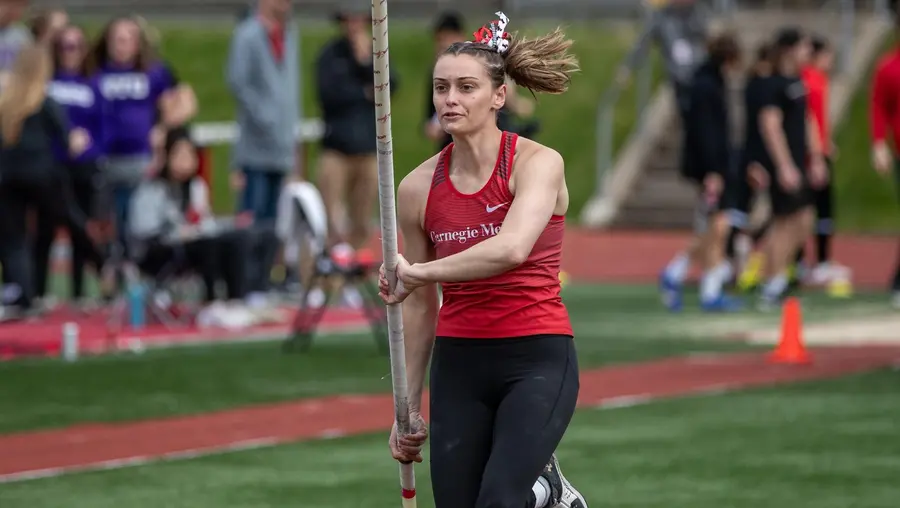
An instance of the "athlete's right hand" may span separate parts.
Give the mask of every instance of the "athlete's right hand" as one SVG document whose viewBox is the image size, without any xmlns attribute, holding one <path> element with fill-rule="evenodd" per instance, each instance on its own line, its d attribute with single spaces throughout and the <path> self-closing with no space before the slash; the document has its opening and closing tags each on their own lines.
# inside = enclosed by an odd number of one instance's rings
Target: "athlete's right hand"
<svg viewBox="0 0 900 508">
<path fill-rule="evenodd" d="M 428 428 L 426 423 L 419 413 L 415 412 L 410 412 L 410 427 L 411 433 L 407 435 L 399 435 L 396 420 L 393 424 L 389 440 L 389 445 L 392 457 L 396 460 L 402 463 L 407 463 L 414 462 L 421 463 L 423 460 L 421 453 L 428 436 Z"/>
<path fill-rule="evenodd" d="M 387 276 L 387 270 L 383 264 L 379 271 L 379 297 L 387 304 L 396 304 L 401 302 L 407 298 L 416 288 L 423 286 L 426 282 L 415 275 L 411 266 L 402 255 L 398 255 L 398 263 L 396 269 L 396 283 L 393 288 Z"/>
<path fill-rule="evenodd" d="M 800 179 L 801 177 L 799 169 L 793 165 L 779 167 L 777 176 L 780 184 L 785 191 L 794 191 L 800 188 Z"/>
</svg>

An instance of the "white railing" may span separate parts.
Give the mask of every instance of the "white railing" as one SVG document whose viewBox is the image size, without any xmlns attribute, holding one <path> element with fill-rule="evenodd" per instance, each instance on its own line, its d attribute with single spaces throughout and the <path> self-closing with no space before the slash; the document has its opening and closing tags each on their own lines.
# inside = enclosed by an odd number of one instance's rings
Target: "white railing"
<svg viewBox="0 0 900 508">
<path fill-rule="evenodd" d="M 237 139 L 239 132 L 237 124 L 233 122 L 208 122 L 193 125 L 191 134 L 195 142 L 200 146 L 209 147 L 219 145 L 229 145 L 234 143 Z M 302 119 L 295 128 L 295 134 L 298 141 L 304 143 L 319 141 L 324 133 L 324 125 L 320 118 L 313 119 Z"/>
</svg>

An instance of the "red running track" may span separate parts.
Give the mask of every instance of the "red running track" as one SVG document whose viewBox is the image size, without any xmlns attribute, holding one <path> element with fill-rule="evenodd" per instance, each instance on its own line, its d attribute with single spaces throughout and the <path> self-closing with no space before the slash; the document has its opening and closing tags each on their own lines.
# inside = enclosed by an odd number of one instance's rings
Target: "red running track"
<svg viewBox="0 0 900 508">
<path fill-rule="evenodd" d="M 302 440 L 386 431 L 393 418 L 393 401 L 389 395 L 343 396 L 245 408 L 193 416 L 119 424 L 87 424 L 64 429 L 14 434 L 0 437 L 0 482 L 57 475 L 70 471 L 115 467 L 165 458 L 197 456 L 221 451 L 255 447 Z M 809 366 L 769 365 L 761 354 L 702 355 L 611 367 L 582 373 L 579 406 L 584 407 L 631 405 L 652 399 L 833 377 L 870 370 L 900 362 L 900 347 L 861 347 L 857 348 L 831 348 L 815 350 L 814 364 Z"/>
</svg>

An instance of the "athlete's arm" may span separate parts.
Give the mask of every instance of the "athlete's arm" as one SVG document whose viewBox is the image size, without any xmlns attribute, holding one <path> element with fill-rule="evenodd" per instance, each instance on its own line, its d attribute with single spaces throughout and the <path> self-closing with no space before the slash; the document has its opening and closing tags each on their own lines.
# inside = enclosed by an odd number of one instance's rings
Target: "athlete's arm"
<svg viewBox="0 0 900 508">
<path fill-rule="evenodd" d="M 505 219 L 497 235 L 457 254 L 422 264 L 412 264 L 409 272 L 412 277 L 429 282 L 456 282 L 483 279 L 506 272 L 524 262 L 554 213 L 560 191 L 564 185 L 564 161 L 556 151 L 542 147 L 516 167 L 515 174 L 516 184 L 515 195 Z"/>
<path fill-rule="evenodd" d="M 437 289 L 435 284 L 431 283 L 418 288 L 403 301 L 403 324 L 405 335 L 405 345 L 410 411 L 420 412 L 425 373 L 431 356 L 435 335 L 438 307 Z M 428 263 L 435 258 L 432 246 L 423 229 L 424 202 L 427 198 L 431 179 L 422 177 L 422 172 L 416 170 L 401 181 L 397 194 L 399 226 L 403 237 L 404 257 L 411 263 Z"/>
</svg>

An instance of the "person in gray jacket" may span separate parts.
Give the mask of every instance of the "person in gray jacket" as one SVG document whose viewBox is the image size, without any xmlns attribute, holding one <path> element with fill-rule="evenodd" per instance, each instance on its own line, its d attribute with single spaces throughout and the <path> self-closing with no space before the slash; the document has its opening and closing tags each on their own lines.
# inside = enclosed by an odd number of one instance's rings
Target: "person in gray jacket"
<svg viewBox="0 0 900 508">
<path fill-rule="evenodd" d="M 636 46 L 626 58 L 625 63 L 619 71 L 618 79 L 621 84 L 628 80 L 631 70 L 635 68 L 640 58 L 647 54 L 647 46 L 654 41 L 658 43 L 668 79 L 673 88 L 680 117 L 684 118 L 690 105 L 690 89 L 694 73 L 701 63 L 706 60 L 709 17 L 705 6 L 697 0 L 668 0 L 654 11 Z"/>
<path fill-rule="evenodd" d="M 238 24 L 233 34 L 227 65 L 227 81 L 236 102 L 239 133 L 232 155 L 235 172 L 231 180 L 234 186 L 242 191 L 239 207 L 242 212 L 251 212 L 257 221 L 274 220 L 277 200 L 285 174 L 293 171 L 297 163 L 297 147 L 295 129 L 299 121 L 299 71 L 297 48 L 297 33 L 290 21 L 290 0 L 259 0 L 254 15 L 248 16 Z"/>
<path fill-rule="evenodd" d="M 238 201 L 239 212 L 253 216 L 255 234 L 260 235 L 259 250 L 251 256 L 258 261 L 251 266 L 250 288 L 253 305 L 266 303 L 264 295 L 270 288 L 270 275 L 279 246 L 274 230 L 278 200 L 285 175 L 295 170 L 299 162 L 295 130 L 300 118 L 300 96 L 298 52 L 298 34 L 290 20 L 291 0 L 258 0 L 252 13 L 240 21 L 233 34 L 227 66 L 227 80 L 236 102 L 239 134 L 232 153 L 233 172 L 231 178 L 232 187 L 239 192 Z"/>
</svg>

